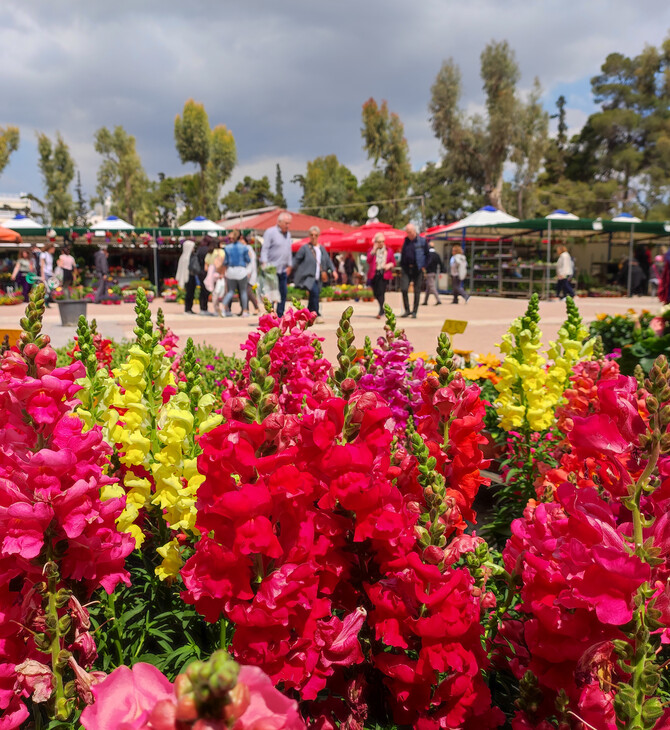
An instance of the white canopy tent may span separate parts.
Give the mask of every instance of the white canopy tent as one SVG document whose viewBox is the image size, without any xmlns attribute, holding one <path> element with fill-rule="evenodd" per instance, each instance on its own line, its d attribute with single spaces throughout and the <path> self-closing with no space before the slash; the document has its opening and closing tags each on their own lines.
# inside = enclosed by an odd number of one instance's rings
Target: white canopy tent
<svg viewBox="0 0 670 730">
<path fill-rule="evenodd" d="M 504 223 L 513 223 L 518 221 L 519 219 L 504 212 L 499 210 L 492 206 L 484 206 L 461 220 L 447 226 L 446 225 L 444 230 L 453 231 L 472 227 L 493 226 Z"/>
<path fill-rule="evenodd" d="M 23 214 L 18 214 L 10 219 L 3 222 L 2 226 L 13 230 L 32 229 L 45 229 L 45 226 L 37 222 L 33 219 Z"/>
<path fill-rule="evenodd" d="M 91 226 L 91 230 L 95 232 L 102 231 L 127 231 L 134 230 L 134 226 L 117 216 L 111 215 L 98 223 Z"/>
<path fill-rule="evenodd" d="M 203 216 L 198 216 L 179 226 L 180 230 L 195 232 L 219 232 L 227 230 L 224 227 Z"/>
</svg>

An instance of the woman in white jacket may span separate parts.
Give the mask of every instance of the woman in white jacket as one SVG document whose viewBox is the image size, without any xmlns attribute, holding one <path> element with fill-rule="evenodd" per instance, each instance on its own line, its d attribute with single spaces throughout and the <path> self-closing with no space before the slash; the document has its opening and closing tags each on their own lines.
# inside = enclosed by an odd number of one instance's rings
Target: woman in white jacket
<svg viewBox="0 0 670 730">
<path fill-rule="evenodd" d="M 464 288 L 463 284 L 467 276 L 467 260 L 460 245 L 454 245 L 452 248 L 452 255 L 450 259 L 450 271 L 452 279 L 452 285 L 453 299 L 452 304 L 458 304 L 458 299 L 459 295 L 463 297 L 467 304 L 469 297 Z"/>
<path fill-rule="evenodd" d="M 574 273 L 574 269 L 572 257 L 565 246 L 562 245 L 557 248 L 558 256 L 556 271 L 557 279 L 556 288 L 557 298 L 562 299 L 568 296 L 575 297 L 575 292 L 570 280 Z"/>
</svg>

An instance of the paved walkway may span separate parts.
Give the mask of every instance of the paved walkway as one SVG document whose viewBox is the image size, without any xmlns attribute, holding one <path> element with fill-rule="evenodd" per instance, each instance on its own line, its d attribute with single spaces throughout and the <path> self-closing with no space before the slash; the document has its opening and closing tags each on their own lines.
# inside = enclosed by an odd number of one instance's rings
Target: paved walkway
<svg viewBox="0 0 670 730">
<path fill-rule="evenodd" d="M 497 352 L 496 345 L 512 320 L 523 313 L 527 305 L 527 300 L 484 297 L 472 297 L 467 304 L 452 305 L 446 296 L 441 305 L 421 306 L 417 319 L 400 319 L 416 351 L 434 353 L 436 340 L 445 318 L 465 320 L 469 323 L 465 332 L 454 337 L 456 348 L 471 350 L 475 353 Z M 257 323 L 257 317 L 228 319 L 184 314 L 182 305 L 157 299 L 151 305 L 153 312 L 162 307 L 168 324 L 184 343 L 189 335 L 196 342 L 211 344 L 229 354 L 239 354 L 239 347 Z M 108 305 L 88 304 L 88 317 L 97 319 L 99 331 L 108 337 L 117 340 L 133 337 L 134 313 L 132 304 Z M 657 311 L 660 307 L 658 300 L 649 297 L 633 298 L 578 298 L 577 303 L 585 321 L 590 322 L 600 313 L 625 313 L 628 309 Z M 366 334 L 373 340 L 383 332 L 383 320 L 376 320 L 377 303 L 357 302 L 354 306 L 353 322 L 357 345 L 361 348 Z M 347 305 L 343 302 L 323 302 L 324 324 L 315 325 L 315 330 L 324 340 L 324 352 L 332 360 L 337 352 L 335 335 L 340 314 Z M 559 301 L 540 302 L 541 326 L 545 341 L 554 338 L 565 317 L 565 304 Z M 54 346 L 61 346 L 72 340 L 76 328 L 61 326 L 57 305 L 53 305 L 46 312 L 44 329 L 51 337 Z M 22 305 L 0 307 L 0 329 L 16 328 L 24 310 Z M 386 299 L 398 314 L 401 310 L 400 295 L 392 292 Z"/>
</svg>

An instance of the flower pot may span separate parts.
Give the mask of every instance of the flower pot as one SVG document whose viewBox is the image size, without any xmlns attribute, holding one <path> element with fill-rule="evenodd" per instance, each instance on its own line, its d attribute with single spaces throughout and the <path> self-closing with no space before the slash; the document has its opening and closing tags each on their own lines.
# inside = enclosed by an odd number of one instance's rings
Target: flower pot
<svg viewBox="0 0 670 730">
<path fill-rule="evenodd" d="M 87 302 L 84 300 L 61 300 L 56 303 L 58 303 L 61 319 L 62 326 L 77 326 L 80 315 L 86 316 L 87 308 Z"/>
</svg>

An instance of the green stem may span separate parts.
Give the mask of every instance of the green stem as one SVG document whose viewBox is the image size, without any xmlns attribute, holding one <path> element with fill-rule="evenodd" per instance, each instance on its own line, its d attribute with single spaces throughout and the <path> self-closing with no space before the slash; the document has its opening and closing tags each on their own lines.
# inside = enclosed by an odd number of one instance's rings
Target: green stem
<svg viewBox="0 0 670 730">
<path fill-rule="evenodd" d="M 55 689 L 55 705 L 57 709 L 65 699 L 64 686 L 61 668 L 59 666 L 59 656 L 61 649 L 58 608 L 56 602 L 56 595 L 57 591 L 55 578 L 49 577 L 47 582 L 48 588 L 48 595 L 47 618 L 48 623 L 54 627 L 51 636 L 51 642 L 49 647 L 49 651 L 51 658 L 52 672 L 54 677 Z"/>
<path fill-rule="evenodd" d="M 114 630 L 115 637 L 113 643 L 117 653 L 118 665 L 120 666 L 124 664 L 123 648 L 122 648 L 120 640 L 118 623 L 116 618 L 115 607 L 115 594 L 113 593 L 107 596 L 108 613 L 111 614 L 111 619 Z"/>
<path fill-rule="evenodd" d="M 660 452 L 660 444 L 656 441 L 653 446 L 649 460 L 642 474 L 634 487 L 633 494 L 633 504 L 631 509 L 634 529 L 633 535 L 635 546 L 635 552 L 639 557 L 643 558 L 643 545 L 644 541 L 642 520 L 640 504 L 642 493 L 656 467 Z"/>
<path fill-rule="evenodd" d="M 220 648 L 226 650 L 228 645 L 227 642 L 227 622 L 223 615 L 220 619 Z"/>
</svg>

